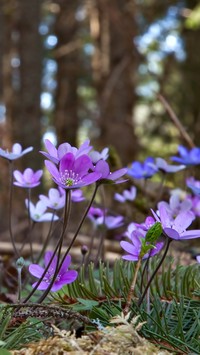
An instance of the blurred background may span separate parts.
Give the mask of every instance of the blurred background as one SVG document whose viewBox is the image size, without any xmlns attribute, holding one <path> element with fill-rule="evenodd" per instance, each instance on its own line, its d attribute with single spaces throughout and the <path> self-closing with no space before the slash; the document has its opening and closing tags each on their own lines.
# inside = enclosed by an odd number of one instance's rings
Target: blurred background
<svg viewBox="0 0 200 355">
<path fill-rule="evenodd" d="M 78 145 L 89 137 L 96 150 L 108 146 L 124 167 L 136 159 L 142 159 L 148 155 L 158 155 L 165 157 L 175 153 L 179 143 L 186 145 L 157 96 L 159 92 L 166 98 L 196 145 L 199 145 L 200 121 L 200 1 L 194 0 L 172 1 L 166 0 L 52 0 L 0 0 L 0 146 L 5 149 L 11 147 L 13 143 L 18 142 L 24 147 L 33 146 L 35 151 L 16 162 L 16 166 L 24 169 L 28 166 L 35 169 L 43 167 L 43 158 L 38 152 L 43 146 L 43 141 L 46 137 L 56 144 L 67 142 L 73 145 Z M 1 176 L 0 182 L 1 222 L 0 230 L 4 229 L 5 200 L 7 196 L 8 172 L 7 161 L 0 160 Z"/>
</svg>

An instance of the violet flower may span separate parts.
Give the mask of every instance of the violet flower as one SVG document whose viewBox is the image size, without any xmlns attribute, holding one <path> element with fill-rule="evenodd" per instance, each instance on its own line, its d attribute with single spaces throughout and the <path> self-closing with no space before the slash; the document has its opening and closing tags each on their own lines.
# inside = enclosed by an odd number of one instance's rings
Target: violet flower
<svg viewBox="0 0 200 355">
<path fill-rule="evenodd" d="M 152 163 L 152 168 L 153 166 L 154 165 L 155 170 L 157 169 L 162 172 L 165 173 L 174 173 L 184 169 L 186 167 L 185 165 L 181 165 L 177 166 L 168 164 L 164 159 L 160 158 L 156 158 L 155 160 L 155 164 L 153 164 Z"/>
<path fill-rule="evenodd" d="M 173 161 L 186 165 L 196 165 L 200 164 L 200 148 L 195 147 L 190 150 L 185 147 L 181 145 L 179 145 L 178 150 L 180 157 L 176 156 L 172 156 L 171 159 Z"/>
<path fill-rule="evenodd" d="M 151 177 L 157 172 L 157 168 L 155 167 L 154 160 L 152 157 L 149 157 L 145 159 L 144 163 L 142 163 L 137 161 L 133 162 L 131 168 L 127 170 L 129 171 L 126 173 L 132 177 L 138 179 L 144 178 L 146 179 Z"/>
<path fill-rule="evenodd" d="M 171 215 L 171 217 L 172 219 L 176 217 L 180 212 L 188 211 L 192 210 L 192 202 L 188 199 L 181 201 L 179 195 L 177 194 L 173 194 L 170 198 L 169 203 L 162 201 L 158 203 L 158 209 L 160 205 L 163 205 L 166 209 L 169 215 Z"/>
<path fill-rule="evenodd" d="M 47 138 L 44 142 L 46 149 L 48 153 L 41 151 L 42 154 L 47 158 L 53 162 L 53 163 L 58 164 L 61 159 L 68 153 L 72 153 L 76 159 L 82 155 L 87 155 L 92 148 L 93 147 L 89 145 L 91 141 L 87 140 L 80 146 L 80 148 L 73 147 L 68 143 L 63 143 L 58 146 L 58 148 L 57 150 L 53 143 L 51 143 Z"/>
<path fill-rule="evenodd" d="M 126 174 L 127 170 L 126 168 L 123 168 L 116 171 L 112 173 L 110 171 L 109 165 L 106 161 L 102 160 L 99 160 L 96 165 L 94 169 L 95 172 L 100 174 L 102 176 L 99 178 L 99 182 L 102 183 L 114 183 L 116 184 L 121 183 L 127 181 L 126 179 L 124 180 L 120 180 L 121 177 Z"/>
<path fill-rule="evenodd" d="M 200 217 L 200 197 L 198 196 L 193 196 L 195 197 L 188 196 L 187 199 L 191 202 L 192 206 L 192 210 L 195 215 L 195 216 Z"/>
<path fill-rule="evenodd" d="M 107 148 L 105 148 L 100 152 L 94 150 L 89 153 L 89 155 L 93 163 L 94 164 L 95 164 L 100 160 L 107 160 L 108 156 L 109 156 L 108 151 L 109 153 L 109 148 L 105 147 Z"/>
<path fill-rule="evenodd" d="M 144 230 L 140 229 L 133 231 L 130 236 L 130 242 L 124 241 L 120 241 L 120 246 L 129 254 L 122 256 L 123 259 L 131 261 L 138 261 L 142 250 L 143 241 L 145 241 L 145 237 L 146 233 Z M 160 251 L 163 247 L 164 243 L 162 242 L 157 242 L 154 247 L 147 252 L 142 258 L 143 259 L 154 256 L 155 255 L 160 252 Z"/>
<path fill-rule="evenodd" d="M 24 188 L 33 188 L 39 185 L 40 183 L 40 178 L 42 177 L 43 171 L 41 170 L 39 170 L 35 172 L 30 168 L 26 168 L 22 174 L 20 171 L 16 170 L 13 173 L 14 177 L 16 180 L 14 183 L 14 185 Z"/>
<path fill-rule="evenodd" d="M 148 216 L 143 223 L 138 223 L 132 222 L 128 225 L 127 229 L 124 234 L 125 237 L 131 238 L 131 236 L 132 232 L 138 230 L 138 229 L 143 231 L 146 232 L 153 226 L 156 221 L 155 220 L 152 216 Z"/>
<path fill-rule="evenodd" d="M 30 200 L 29 202 L 27 198 L 25 201 L 25 203 L 27 208 L 29 208 L 30 212 L 30 218 L 35 222 L 43 222 L 54 221 L 58 220 L 58 216 L 54 215 L 53 214 L 53 213 L 46 212 L 47 208 L 47 207 L 42 201 L 38 201 L 35 206 Z"/>
<path fill-rule="evenodd" d="M 72 190 L 71 193 L 71 198 L 72 202 L 80 202 L 85 200 L 85 196 L 84 198 L 82 190 L 78 189 L 76 190 Z"/>
<path fill-rule="evenodd" d="M 45 206 L 50 208 L 54 210 L 58 210 L 63 208 L 65 205 L 65 190 L 59 187 L 57 188 L 59 189 L 54 188 L 50 188 L 48 193 L 48 197 L 44 195 L 39 195 L 39 198 Z"/>
<path fill-rule="evenodd" d="M 18 143 L 15 143 L 12 147 L 12 151 L 10 152 L 6 150 L 4 150 L 0 148 L 0 156 L 10 161 L 15 160 L 19 158 L 33 150 L 33 147 L 29 147 L 24 150 L 22 150 L 22 146 Z"/>
<path fill-rule="evenodd" d="M 198 261 L 199 264 L 200 262 L 200 255 L 199 255 L 197 256 L 196 257 L 197 262 Z"/>
<path fill-rule="evenodd" d="M 114 198 L 119 202 L 123 203 L 127 201 L 133 201 L 136 197 L 137 190 L 135 186 L 133 186 L 129 189 L 131 190 L 125 190 L 121 193 L 123 194 L 115 193 Z"/>
<path fill-rule="evenodd" d="M 76 160 L 73 153 L 67 153 L 62 157 L 60 161 L 59 168 L 54 164 L 50 161 L 45 160 L 45 164 L 48 170 L 52 176 L 52 178 L 57 185 L 65 189 L 75 189 L 92 184 L 96 181 L 101 177 L 101 173 L 97 172 L 89 172 L 89 170 L 93 170 L 93 165 L 89 156 L 84 154 L 79 156 Z"/>
<path fill-rule="evenodd" d="M 106 229 L 114 229 L 119 227 L 123 225 L 123 219 L 125 219 L 121 216 L 113 216 L 105 215 L 106 211 L 103 210 L 99 208 L 91 207 L 89 210 L 87 217 L 91 220 L 96 227 L 98 227 L 104 225 L 108 228 Z"/>
<path fill-rule="evenodd" d="M 200 230 L 190 230 L 186 231 L 186 230 L 191 224 L 195 217 L 194 213 L 191 211 L 181 211 L 174 219 L 171 214 L 171 213 L 162 202 L 161 202 L 158 207 L 158 212 L 157 214 L 152 210 L 153 215 L 156 220 L 157 221 L 161 223 L 164 232 L 169 238 L 177 240 L 181 240 L 199 238 L 200 236 Z"/>
<path fill-rule="evenodd" d="M 188 187 L 192 190 L 195 195 L 200 196 L 200 181 L 198 180 L 196 180 L 192 177 L 191 177 L 187 179 L 186 182 L 187 187 Z"/>
<path fill-rule="evenodd" d="M 75 281 L 78 275 L 77 271 L 73 270 L 68 270 L 69 266 L 71 262 L 71 256 L 67 255 L 57 276 L 54 283 L 53 284 L 51 290 L 53 292 L 60 290 L 64 285 L 69 284 Z M 55 255 L 43 279 L 39 285 L 37 289 L 40 290 L 46 290 L 51 282 L 56 270 L 57 260 L 57 256 Z M 29 272 L 34 276 L 39 279 L 41 278 L 43 274 L 45 269 L 40 266 L 37 264 L 31 264 L 29 267 Z M 44 258 L 45 268 L 46 268 L 53 254 L 52 250 L 47 252 L 46 251 Z M 37 282 L 36 282 L 32 285 L 33 289 L 36 286 Z"/>
</svg>

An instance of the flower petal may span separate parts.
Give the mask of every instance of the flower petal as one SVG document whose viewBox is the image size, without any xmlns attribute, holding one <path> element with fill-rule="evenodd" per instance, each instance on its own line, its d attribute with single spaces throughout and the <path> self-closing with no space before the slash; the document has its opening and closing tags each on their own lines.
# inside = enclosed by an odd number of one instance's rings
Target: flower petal
<svg viewBox="0 0 200 355">
<path fill-rule="evenodd" d="M 63 263 L 59 273 L 60 275 L 66 272 L 68 269 L 71 262 L 71 256 L 69 255 L 67 255 Z"/>
<path fill-rule="evenodd" d="M 32 264 L 30 265 L 29 266 L 29 272 L 34 276 L 38 278 L 40 278 L 42 275 L 44 271 L 44 268 L 43 268 L 37 264 Z"/>
<path fill-rule="evenodd" d="M 121 241 L 120 244 L 121 247 L 127 252 L 133 255 L 138 257 L 140 252 L 141 251 L 137 249 L 134 245 L 130 243 L 125 241 Z"/>
</svg>

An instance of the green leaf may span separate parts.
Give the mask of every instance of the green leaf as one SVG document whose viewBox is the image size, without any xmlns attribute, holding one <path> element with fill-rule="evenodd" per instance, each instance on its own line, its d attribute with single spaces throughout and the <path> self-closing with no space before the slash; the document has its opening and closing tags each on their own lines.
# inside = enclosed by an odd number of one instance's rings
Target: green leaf
<svg viewBox="0 0 200 355">
<path fill-rule="evenodd" d="M 161 235 L 162 233 L 162 226 L 160 222 L 156 222 L 147 232 L 145 238 L 146 242 L 155 243 Z"/>
</svg>

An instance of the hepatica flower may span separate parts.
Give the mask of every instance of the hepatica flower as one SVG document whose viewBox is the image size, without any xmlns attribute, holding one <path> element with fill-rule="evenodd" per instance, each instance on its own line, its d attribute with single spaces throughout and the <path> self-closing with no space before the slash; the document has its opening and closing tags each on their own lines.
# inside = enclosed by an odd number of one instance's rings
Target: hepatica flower
<svg viewBox="0 0 200 355">
<path fill-rule="evenodd" d="M 158 209 L 160 205 L 165 207 L 166 210 L 169 215 L 171 215 L 172 220 L 173 219 L 181 212 L 188 211 L 192 210 L 192 202 L 188 199 L 186 199 L 182 201 L 181 200 L 179 196 L 180 195 L 174 194 L 170 197 L 169 203 L 162 201 L 158 203 Z"/>
<path fill-rule="evenodd" d="M 191 177 L 187 179 L 186 182 L 187 186 L 192 190 L 195 195 L 200 196 L 200 181 L 198 180 L 196 180 L 192 177 Z"/>
<path fill-rule="evenodd" d="M 153 210 L 152 212 L 156 220 L 161 223 L 163 231 L 164 231 L 165 235 L 172 239 L 179 240 L 192 239 L 200 237 L 200 230 L 188 230 L 187 232 L 187 229 L 195 218 L 195 216 L 193 212 L 189 210 L 190 211 L 181 211 L 174 219 L 171 213 L 162 202 L 161 202 L 158 207 L 158 211 L 157 215 Z"/>
<path fill-rule="evenodd" d="M 123 203 L 127 201 L 133 201 L 135 199 L 136 195 L 137 192 L 136 187 L 133 186 L 129 189 L 131 190 L 125 190 L 121 193 L 123 194 L 115 193 L 114 198 L 119 202 Z"/>
<path fill-rule="evenodd" d="M 51 291 L 54 292 L 60 290 L 64 285 L 69 284 L 75 281 L 78 275 L 77 271 L 73 270 L 68 270 L 69 267 L 71 262 L 71 256 L 67 255 L 59 272 L 52 286 Z M 57 256 L 55 255 L 43 279 L 43 280 L 38 287 L 38 290 L 43 290 L 47 289 L 54 275 L 56 270 L 57 260 Z M 38 279 L 41 278 L 43 273 L 45 269 L 40 266 L 37 264 L 31 264 L 29 267 L 29 272 Z M 53 254 L 53 252 L 49 251 L 45 253 L 44 260 L 45 268 L 46 268 Z M 35 282 L 32 286 L 32 287 L 36 287 L 37 282 Z"/>
<path fill-rule="evenodd" d="M 123 259 L 131 261 L 138 261 L 140 254 L 142 250 L 143 241 L 145 241 L 145 237 L 146 233 L 143 229 L 138 229 L 133 231 L 132 232 L 129 238 L 129 241 L 121 241 L 120 243 L 121 247 L 129 254 L 122 256 Z M 147 259 L 150 255 L 151 257 L 159 253 L 162 248 L 164 244 L 163 242 L 157 242 L 154 247 L 147 252 L 142 258 L 143 259 Z"/>
<path fill-rule="evenodd" d="M 107 160 L 107 159 L 109 155 L 108 152 L 109 154 L 109 148 L 105 147 L 107 148 L 104 148 L 101 152 L 95 151 L 94 150 L 89 153 L 89 155 L 93 163 L 95 164 L 100 160 Z"/>
<path fill-rule="evenodd" d="M 121 216 L 113 216 L 105 215 L 105 211 L 99 208 L 91 207 L 88 213 L 88 218 L 92 221 L 95 226 L 100 226 L 104 225 L 108 228 L 106 229 L 114 229 L 119 227 L 123 225 L 123 219 L 125 219 Z"/>
<path fill-rule="evenodd" d="M 72 190 L 71 193 L 71 198 L 73 202 L 80 202 L 85 200 L 85 196 L 84 198 L 82 190 L 78 189 L 76 190 Z"/>
<path fill-rule="evenodd" d="M 171 160 L 177 162 L 181 164 L 188 165 L 196 165 L 200 164 L 200 148 L 195 147 L 190 150 L 185 147 L 180 145 L 178 148 L 178 153 L 179 151 L 180 156 L 173 156 L 172 155 Z"/>
<path fill-rule="evenodd" d="M 76 159 L 82 155 L 90 153 L 89 152 L 92 148 L 93 147 L 89 145 L 91 141 L 87 140 L 80 146 L 80 148 L 73 147 L 68 143 L 63 143 L 57 147 L 59 148 L 57 150 L 53 143 L 51 143 L 47 138 L 44 142 L 47 152 L 41 151 L 42 154 L 47 158 L 53 162 L 53 163 L 58 164 L 63 157 L 68 153 L 72 153 Z"/>
<path fill-rule="evenodd" d="M 185 167 L 185 165 L 181 165 L 177 166 L 168 164 L 164 159 L 160 158 L 156 158 L 155 161 L 155 166 L 154 164 L 155 170 L 159 169 L 158 170 L 164 173 L 174 173 L 184 169 Z"/>
<path fill-rule="evenodd" d="M 35 172 L 32 169 L 28 168 L 22 173 L 16 169 L 13 173 L 13 174 L 16 181 L 14 181 L 14 185 L 24 188 L 33 188 L 39 185 L 40 183 L 40 178 L 42 177 L 43 171 L 41 170 L 39 170 Z"/>
<path fill-rule="evenodd" d="M 200 217 L 200 198 L 199 196 L 195 196 L 193 197 L 189 196 L 188 198 L 189 200 L 192 204 L 192 211 L 194 212 L 195 216 Z"/>
<path fill-rule="evenodd" d="M 48 193 L 48 197 L 44 195 L 39 195 L 39 198 L 45 206 L 50 208 L 54 210 L 58 210 L 63 208 L 65 205 L 65 190 L 59 187 L 58 189 L 54 188 L 50 188 Z"/>
<path fill-rule="evenodd" d="M 133 162 L 133 163 L 130 169 L 129 168 L 127 174 L 134 178 L 138 179 L 145 178 L 145 179 L 148 178 L 152 177 L 157 171 L 157 169 L 155 166 L 155 162 L 153 158 L 151 157 L 149 157 L 145 159 L 144 163 L 138 162 L 139 161 Z"/>
<path fill-rule="evenodd" d="M 35 222 L 43 222 L 52 221 L 53 218 L 53 222 L 54 221 L 58 220 L 58 216 L 54 215 L 51 213 L 50 212 L 46 212 L 47 208 L 47 207 L 42 201 L 38 201 L 36 205 L 34 205 L 30 200 L 29 203 L 27 198 L 25 201 L 26 207 L 30 209 L 30 215 L 31 219 Z"/>
<path fill-rule="evenodd" d="M 96 165 L 94 170 L 95 172 L 100 174 L 100 177 L 99 182 L 104 183 L 121 183 L 127 181 L 126 179 L 121 180 L 120 178 L 124 175 L 126 174 L 127 170 L 126 168 L 123 168 L 116 171 L 112 173 L 110 171 L 109 165 L 106 161 L 102 160 L 99 160 Z"/>
<path fill-rule="evenodd" d="M 15 160 L 19 158 L 33 150 L 33 147 L 29 147 L 24 150 L 22 150 L 22 146 L 18 143 L 15 143 L 12 147 L 12 151 L 10 152 L 6 150 L 4 150 L 0 148 L 0 156 L 10 161 Z"/>
<path fill-rule="evenodd" d="M 45 160 L 45 164 L 52 177 L 52 178 L 57 185 L 65 189 L 76 189 L 93 183 L 101 177 L 101 173 L 97 172 L 88 172 L 93 170 L 93 165 L 89 156 L 84 154 L 80 156 L 76 159 L 72 153 L 67 153 L 61 158 L 58 169 L 51 161 Z"/>
</svg>

